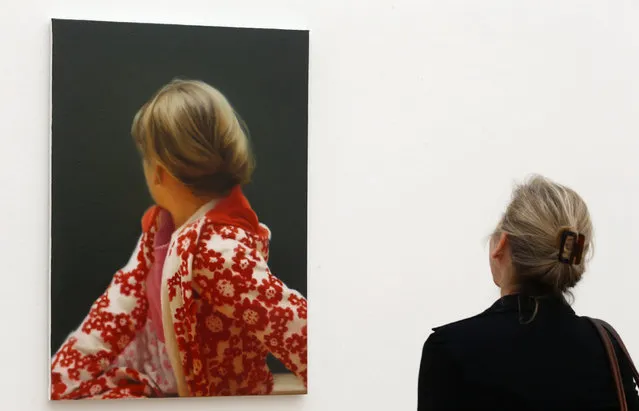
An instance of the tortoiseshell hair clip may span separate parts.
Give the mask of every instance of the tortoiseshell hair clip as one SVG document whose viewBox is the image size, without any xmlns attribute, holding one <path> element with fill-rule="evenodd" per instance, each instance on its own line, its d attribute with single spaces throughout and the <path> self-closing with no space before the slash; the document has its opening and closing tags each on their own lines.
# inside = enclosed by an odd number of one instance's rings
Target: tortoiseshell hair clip
<svg viewBox="0 0 639 411">
<path fill-rule="evenodd" d="M 559 261 L 565 264 L 580 264 L 582 260 L 585 243 L 585 235 L 577 233 L 568 229 L 561 230 L 561 235 L 559 253 Z"/>
</svg>

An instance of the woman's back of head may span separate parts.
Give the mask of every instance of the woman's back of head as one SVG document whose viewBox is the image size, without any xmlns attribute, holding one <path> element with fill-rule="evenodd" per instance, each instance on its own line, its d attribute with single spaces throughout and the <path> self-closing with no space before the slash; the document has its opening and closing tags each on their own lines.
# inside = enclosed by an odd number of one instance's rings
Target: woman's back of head
<svg viewBox="0 0 639 411">
<path fill-rule="evenodd" d="M 522 184 L 518 185 L 513 192 L 512 199 L 495 231 L 494 236 L 506 234 L 511 254 L 513 282 L 521 289 L 536 294 L 566 294 L 578 283 L 586 269 L 586 262 L 593 249 L 593 227 L 586 203 L 574 190 L 538 175 L 534 175 Z M 568 244 L 561 239 L 564 233 L 572 233 L 584 240 L 582 244 Z M 582 247 L 581 252 L 586 257 L 572 260 L 568 256 L 574 247 Z"/>
<path fill-rule="evenodd" d="M 132 134 L 138 148 L 145 159 L 156 159 L 176 178 L 187 186 L 196 194 L 203 195 L 218 194 L 226 192 L 234 186 L 246 184 L 250 181 L 254 167 L 254 161 L 245 127 L 231 105 L 222 93 L 213 87 L 201 81 L 177 79 L 169 83 L 156 92 L 135 116 L 132 127 Z"/>
</svg>

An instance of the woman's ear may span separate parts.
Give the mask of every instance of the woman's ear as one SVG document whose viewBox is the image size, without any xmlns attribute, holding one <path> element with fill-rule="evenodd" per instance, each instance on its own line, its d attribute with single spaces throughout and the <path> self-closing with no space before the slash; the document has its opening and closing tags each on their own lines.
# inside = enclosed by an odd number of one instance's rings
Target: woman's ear
<svg viewBox="0 0 639 411">
<path fill-rule="evenodd" d="M 496 259 L 501 259 L 505 254 L 507 246 L 508 238 L 507 233 L 501 233 L 498 237 L 494 239 L 495 243 L 491 254 L 491 258 Z"/>
<path fill-rule="evenodd" d="M 164 167 L 163 165 L 158 162 L 157 161 L 154 167 L 155 169 L 154 175 L 154 179 L 153 183 L 157 185 L 161 185 L 166 182 L 167 175 L 167 171 Z"/>
</svg>

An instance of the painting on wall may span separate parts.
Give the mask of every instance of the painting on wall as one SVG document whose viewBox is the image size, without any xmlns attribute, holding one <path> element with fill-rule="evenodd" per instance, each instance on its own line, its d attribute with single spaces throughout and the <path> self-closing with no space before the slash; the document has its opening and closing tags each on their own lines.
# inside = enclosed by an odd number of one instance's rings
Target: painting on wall
<svg viewBox="0 0 639 411">
<path fill-rule="evenodd" d="M 50 399 L 59 400 L 298 394 L 307 393 L 307 181 L 309 32 L 302 30 L 260 29 L 66 20 L 52 20 L 51 233 L 51 336 Z"/>
</svg>

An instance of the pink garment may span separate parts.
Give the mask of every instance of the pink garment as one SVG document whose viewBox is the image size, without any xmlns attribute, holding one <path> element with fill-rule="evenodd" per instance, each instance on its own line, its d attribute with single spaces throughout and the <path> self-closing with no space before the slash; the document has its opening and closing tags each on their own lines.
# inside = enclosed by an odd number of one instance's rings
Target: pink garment
<svg viewBox="0 0 639 411">
<path fill-rule="evenodd" d="M 155 332 L 162 343 L 166 342 L 165 341 L 162 318 L 161 294 L 162 274 L 163 268 L 174 226 L 170 214 L 163 209 L 159 217 L 160 225 L 155 237 L 154 246 L 154 261 L 146 280 L 147 297 L 149 305 L 149 318 L 151 322 L 151 327 Z"/>
</svg>

